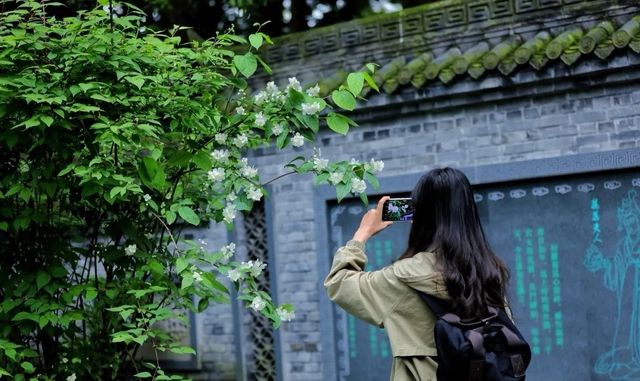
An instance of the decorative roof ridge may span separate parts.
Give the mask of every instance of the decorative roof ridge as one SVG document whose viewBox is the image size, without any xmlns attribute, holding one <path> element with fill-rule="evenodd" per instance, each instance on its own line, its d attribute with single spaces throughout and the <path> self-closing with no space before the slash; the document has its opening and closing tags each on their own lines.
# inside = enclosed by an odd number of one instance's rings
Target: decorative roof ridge
<svg viewBox="0 0 640 381">
<path fill-rule="evenodd" d="M 603 14 L 637 10 L 639 4 L 634 0 L 548 0 L 542 1 L 520 0 L 487 0 L 477 1 L 455 0 L 441 0 L 392 13 L 373 16 L 313 29 L 308 31 L 289 34 L 275 38 L 276 44 L 266 48 L 264 53 L 271 66 L 292 64 L 316 56 L 321 56 L 323 60 L 330 56 L 346 59 L 367 55 L 371 46 L 405 50 L 436 43 L 444 43 L 451 33 L 467 35 L 474 32 L 491 34 L 502 27 L 522 23 L 521 26 L 541 24 L 545 21 L 573 22 L 576 18 L 583 19 L 593 16 L 601 19 Z"/>
<path fill-rule="evenodd" d="M 520 67 L 527 64 L 535 70 L 540 71 L 550 62 L 559 60 L 567 66 L 574 65 L 581 57 L 593 55 L 602 60 L 607 60 L 616 49 L 628 49 L 640 55 L 640 13 L 616 27 L 615 21 L 604 20 L 589 28 L 582 25 L 573 25 L 563 30 L 555 31 L 541 30 L 532 38 L 526 40 L 520 35 L 509 36 L 492 45 L 489 41 L 483 41 L 463 52 L 458 46 L 451 47 L 444 53 L 437 55 L 430 51 L 417 51 L 408 56 L 398 56 L 383 64 L 375 76 L 376 85 L 389 95 L 402 86 L 411 85 L 415 88 L 421 88 L 437 78 L 440 82 L 446 85 L 456 78 L 460 78 L 465 74 L 476 81 L 487 72 L 497 72 L 508 77 Z M 339 70 L 344 75 L 340 82 L 335 75 L 320 81 L 321 94 L 325 96 L 345 82 L 344 70 Z M 366 85 L 360 94 L 366 97 L 371 89 Z"/>
</svg>

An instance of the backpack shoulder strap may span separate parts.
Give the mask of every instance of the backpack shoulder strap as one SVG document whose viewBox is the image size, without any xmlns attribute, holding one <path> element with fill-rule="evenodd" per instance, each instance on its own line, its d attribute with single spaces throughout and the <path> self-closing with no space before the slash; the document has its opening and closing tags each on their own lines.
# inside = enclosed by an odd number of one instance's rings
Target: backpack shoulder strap
<svg viewBox="0 0 640 381">
<path fill-rule="evenodd" d="M 425 302 L 430 309 L 437 317 L 441 317 L 451 312 L 452 310 L 450 303 L 443 299 L 438 298 L 432 295 L 419 291 L 417 291 L 422 300 Z"/>
</svg>

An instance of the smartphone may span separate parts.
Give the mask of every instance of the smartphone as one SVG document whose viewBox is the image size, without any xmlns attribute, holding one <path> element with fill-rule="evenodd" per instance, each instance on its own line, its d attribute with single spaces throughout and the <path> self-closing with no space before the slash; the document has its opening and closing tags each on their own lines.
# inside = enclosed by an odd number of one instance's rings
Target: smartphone
<svg viewBox="0 0 640 381">
<path fill-rule="evenodd" d="M 385 202 L 383 206 L 382 219 L 384 221 L 411 221 L 413 217 L 414 210 L 411 198 L 391 198 Z"/>
</svg>

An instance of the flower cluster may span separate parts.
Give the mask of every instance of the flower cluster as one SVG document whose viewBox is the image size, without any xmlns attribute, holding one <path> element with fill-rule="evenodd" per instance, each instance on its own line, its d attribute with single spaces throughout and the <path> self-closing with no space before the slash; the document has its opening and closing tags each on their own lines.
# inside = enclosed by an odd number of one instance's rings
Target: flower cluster
<svg viewBox="0 0 640 381">
<path fill-rule="evenodd" d="M 351 179 L 351 188 L 353 193 L 362 193 L 366 190 L 367 186 L 364 180 L 355 177 Z"/>
<path fill-rule="evenodd" d="M 284 322 L 293 320 L 295 317 L 295 312 L 292 310 L 287 309 L 283 307 L 278 307 L 276 311 L 280 320 Z"/>
<path fill-rule="evenodd" d="M 267 266 L 264 262 L 263 264 L 258 258 L 254 261 L 251 260 L 246 262 L 242 262 L 240 266 L 238 267 L 242 270 L 249 271 L 250 273 L 254 278 L 260 276 L 262 272 L 266 267 Z"/>
<path fill-rule="evenodd" d="M 291 142 L 294 147 L 300 147 L 304 145 L 304 138 L 300 133 L 296 132 L 294 136 L 291 138 Z"/>
<path fill-rule="evenodd" d="M 252 299 L 251 308 L 254 310 L 259 312 L 260 311 L 266 307 L 266 301 L 260 296 L 255 296 L 253 300 Z"/>
<path fill-rule="evenodd" d="M 222 252 L 222 257 L 221 261 L 224 263 L 228 262 L 232 257 L 235 254 L 236 244 L 232 242 L 227 245 L 223 246 L 220 250 L 221 254 Z"/>
<path fill-rule="evenodd" d="M 230 152 L 228 150 L 224 149 L 216 149 L 211 152 L 211 156 L 213 160 L 220 163 L 224 163 L 228 161 L 230 156 Z"/>
<path fill-rule="evenodd" d="M 225 177 L 225 170 L 222 168 L 212 168 L 208 173 L 208 177 L 209 181 L 213 182 L 217 182 L 222 181 Z"/>
<path fill-rule="evenodd" d="M 129 256 L 134 256 L 137 251 L 137 246 L 134 244 L 133 244 L 126 246 L 124 250 L 126 255 Z"/>
<path fill-rule="evenodd" d="M 307 103 L 303 103 L 301 106 L 302 108 L 302 113 L 305 115 L 314 115 L 318 113 L 321 109 L 321 105 L 319 103 L 315 102 L 311 102 Z"/>
</svg>

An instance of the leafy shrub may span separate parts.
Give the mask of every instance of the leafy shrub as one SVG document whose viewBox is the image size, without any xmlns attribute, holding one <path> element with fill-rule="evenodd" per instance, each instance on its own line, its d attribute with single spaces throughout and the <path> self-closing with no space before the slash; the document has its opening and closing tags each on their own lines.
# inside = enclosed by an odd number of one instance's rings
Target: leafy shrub
<svg viewBox="0 0 640 381">
<path fill-rule="evenodd" d="M 127 14 L 116 18 L 105 7 L 60 20 L 48 16 L 45 8 L 56 4 L 21 0 L 12 10 L 0 13 L 0 357 L 0 375 L 19 380 L 104 380 L 137 378 L 182 379 L 168 375 L 154 362 L 143 362 L 137 354 L 141 345 L 148 345 L 156 352 L 192 353 L 194 349 L 181 346 L 155 324 L 175 317 L 182 308 L 202 312 L 212 303 L 229 302 L 229 293 L 219 276 L 231 277 L 242 300 L 278 324 L 293 317 L 292 305 L 274 306 L 269 295 L 257 289 L 255 280 L 265 266 L 261 262 L 239 263 L 233 260 L 234 243 L 210 250 L 197 243 L 180 238 L 184 226 L 220 222 L 231 227 L 237 212 L 250 210 L 264 195 L 263 183 L 242 153 L 272 143 L 280 149 L 314 140 L 322 122 L 343 135 L 354 123 L 347 117 L 332 110 L 314 87 L 304 90 L 293 77 L 283 90 L 272 83 L 255 95 L 247 94 L 247 80 L 259 67 L 271 71 L 256 52 L 271 39 L 258 31 L 247 39 L 227 33 L 200 43 L 184 43 L 176 35 L 178 28 L 163 32 L 141 31 L 142 12 L 130 5 Z M 340 200 L 350 192 L 360 193 L 365 202 L 365 179 L 376 186 L 375 172 L 382 163 L 330 162 L 317 155 L 298 157 L 287 165 L 298 173 L 313 172 L 317 181 L 335 184 Z M 333 103 L 351 111 L 365 80 L 375 87 L 368 72 L 351 73 L 348 84 L 332 94 Z"/>
</svg>

